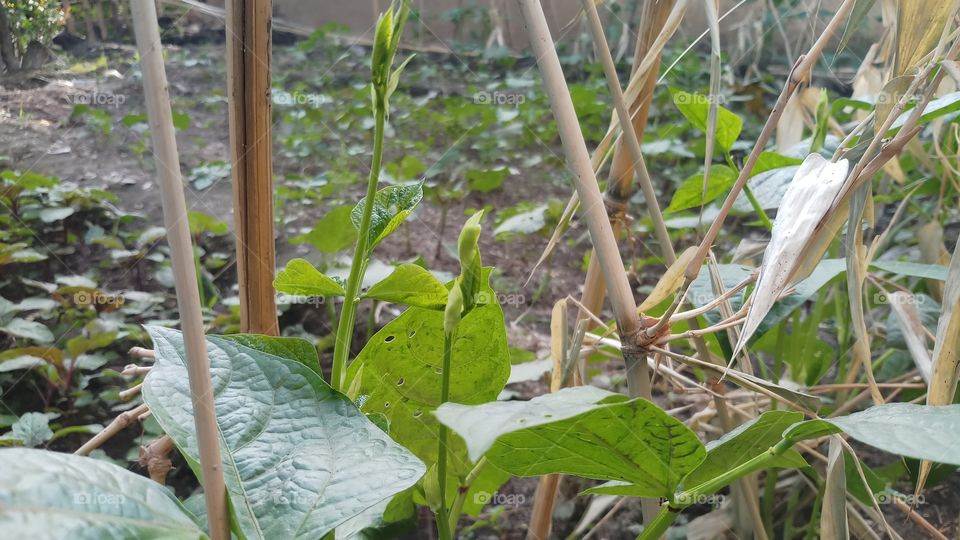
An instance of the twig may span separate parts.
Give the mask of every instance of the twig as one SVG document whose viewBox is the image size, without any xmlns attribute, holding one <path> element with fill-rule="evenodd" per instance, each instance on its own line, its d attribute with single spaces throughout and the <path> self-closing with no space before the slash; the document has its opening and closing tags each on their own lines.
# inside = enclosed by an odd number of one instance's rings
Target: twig
<svg viewBox="0 0 960 540">
<path fill-rule="evenodd" d="M 124 429 L 137 422 L 140 416 L 149 410 L 146 404 L 142 404 L 132 409 L 124 412 L 119 415 L 106 427 L 74 452 L 76 455 L 87 456 L 94 450 L 102 446 L 105 442 Z"/>
</svg>

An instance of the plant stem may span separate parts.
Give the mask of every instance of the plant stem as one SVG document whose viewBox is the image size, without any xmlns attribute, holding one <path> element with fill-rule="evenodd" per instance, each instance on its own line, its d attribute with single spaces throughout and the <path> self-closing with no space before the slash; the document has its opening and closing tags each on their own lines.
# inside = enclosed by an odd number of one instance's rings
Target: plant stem
<svg viewBox="0 0 960 540">
<path fill-rule="evenodd" d="M 437 467 L 439 488 L 440 506 L 436 516 L 439 540 L 451 540 L 451 530 L 455 528 L 455 523 L 451 526 L 450 520 L 459 517 L 459 512 L 455 514 L 448 514 L 446 491 L 447 487 L 446 475 L 447 455 L 447 446 L 448 430 L 447 426 L 441 423 L 439 430 L 439 442 L 438 463 Z M 447 402 L 449 397 L 450 376 L 453 336 L 453 332 L 445 332 L 443 354 L 440 404 Z"/>
<path fill-rule="evenodd" d="M 636 540 L 647 540 L 661 537 L 678 516 L 683 509 L 694 504 L 704 497 L 711 494 L 745 476 L 761 469 L 768 465 L 771 461 L 793 446 L 793 441 L 784 439 L 763 453 L 699 485 L 676 494 L 673 501 L 666 505 L 653 522 L 638 536 Z"/>
<path fill-rule="evenodd" d="M 384 107 L 377 107 L 375 114 L 374 146 L 366 196 L 359 230 L 359 234 L 349 274 L 343 306 L 337 329 L 330 386 L 339 391 L 344 387 L 346 363 L 350 353 L 354 327 L 359 290 L 362 283 L 368 255 L 367 251 L 374 199 L 377 192 L 379 173 L 381 169 L 386 111 Z"/>
<path fill-rule="evenodd" d="M 460 486 L 456 497 L 450 510 L 448 519 L 450 531 L 455 532 L 469 490 L 473 483 L 488 463 L 487 459 L 484 455 L 478 461 Z"/>
</svg>

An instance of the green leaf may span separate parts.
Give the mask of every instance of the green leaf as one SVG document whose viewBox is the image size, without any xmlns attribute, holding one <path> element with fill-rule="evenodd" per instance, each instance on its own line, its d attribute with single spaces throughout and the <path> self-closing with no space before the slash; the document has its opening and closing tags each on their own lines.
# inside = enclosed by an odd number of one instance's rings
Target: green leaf
<svg viewBox="0 0 960 540">
<path fill-rule="evenodd" d="M 357 237 L 357 231 L 351 222 L 352 206 L 344 205 L 336 208 L 327 213 L 318 221 L 310 232 L 291 238 L 291 244 L 299 244 L 308 243 L 322 253 L 335 253 L 353 244 Z"/>
<path fill-rule="evenodd" d="M 343 522 L 416 483 L 425 470 L 423 464 L 369 421 L 347 397 L 331 389 L 316 372 L 297 362 L 252 349 L 220 336 L 208 336 L 207 343 L 217 413 L 221 453 L 228 493 L 236 524 L 247 538 L 319 538 Z M 158 360 L 144 381 L 143 396 L 163 430 L 170 435 L 195 472 L 199 474 L 199 450 L 197 446 L 183 340 L 178 331 L 148 326 Z"/>
<path fill-rule="evenodd" d="M 712 165 L 709 173 L 707 192 L 703 194 L 703 173 L 694 174 L 683 181 L 674 194 L 669 206 L 665 209 L 665 213 L 672 213 L 706 204 L 714 200 L 721 195 L 727 192 L 737 179 L 737 172 L 725 165 Z"/>
<path fill-rule="evenodd" d="M 467 171 L 465 175 L 469 189 L 473 191 L 485 193 L 501 188 L 509 174 L 509 169 L 505 167 L 498 169 L 476 169 Z"/>
<path fill-rule="evenodd" d="M 423 182 L 417 184 L 390 186 L 378 191 L 374 199 L 367 250 L 368 254 L 385 238 L 400 226 L 421 200 L 423 195 Z M 366 202 L 365 197 L 352 210 L 351 219 L 354 226 L 359 231 Z"/>
<path fill-rule="evenodd" d="M 749 421 L 707 445 L 708 452 L 705 460 L 683 480 L 684 489 L 691 489 L 765 452 L 780 441 L 784 430 L 803 419 L 803 414 L 799 412 L 781 411 L 767 411 L 759 417 Z M 797 451 L 790 449 L 774 461 L 770 466 L 784 468 L 803 467 L 808 464 Z"/>
<path fill-rule="evenodd" d="M 418 307 L 426 309 L 443 309 L 447 300 L 448 291 L 444 285 L 428 271 L 415 264 L 406 263 L 400 265 L 386 278 L 373 286 L 365 293 L 361 297 Z"/>
<path fill-rule="evenodd" d="M 223 338 L 252 349 L 301 363 L 322 376 L 317 349 L 312 343 L 304 339 L 295 337 L 278 337 L 253 334 L 231 334 L 219 336 Z"/>
<path fill-rule="evenodd" d="M 190 127 L 191 123 L 191 119 L 189 115 L 185 113 L 174 110 L 172 113 L 173 124 L 176 129 L 182 131 L 186 130 Z"/>
<path fill-rule="evenodd" d="M 49 426 L 49 420 L 47 416 L 38 412 L 28 412 L 21 416 L 16 423 L 11 426 L 11 436 L 16 439 L 22 441 L 24 446 L 31 448 L 38 446 L 49 440 L 53 436 L 53 432 Z"/>
<path fill-rule="evenodd" d="M 20 318 L 14 318 L 8 322 L 5 326 L 0 327 L 0 330 L 16 337 L 29 339 L 39 343 L 51 343 L 54 339 L 52 332 L 44 325 L 35 321 L 31 321 Z"/>
<path fill-rule="evenodd" d="M 871 262 L 870 267 L 872 269 L 880 270 L 899 275 L 946 281 L 948 270 L 946 266 L 937 264 L 925 264 L 906 261 L 898 261 L 880 260 Z"/>
<path fill-rule="evenodd" d="M 365 412 L 381 412 L 389 418 L 391 437 L 430 465 L 437 462 L 439 424 L 431 413 L 440 405 L 444 336 L 444 312 L 411 307 L 375 334 L 348 369 L 348 380 L 352 381 L 350 395 L 359 399 Z M 452 370 L 450 374 L 450 401 L 471 404 L 485 403 L 496 399 L 509 378 L 510 364 L 503 315 L 499 304 L 493 303 L 478 306 L 463 317 L 458 326 L 452 348 Z M 462 441 L 452 439 L 450 469 L 455 474 L 463 475 L 471 470 Z"/>
<path fill-rule="evenodd" d="M 51 207 L 40 210 L 38 216 L 45 223 L 51 223 L 60 221 L 74 214 L 75 209 L 71 207 Z"/>
<path fill-rule="evenodd" d="M 342 296 L 346 294 L 341 285 L 319 271 L 305 259 L 292 259 L 285 268 L 278 273 L 274 281 L 274 286 L 277 291 L 290 295 L 297 295 L 315 297 Z"/>
<path fill-rule="evenodd" d="M 198 211 L 188 211 L 188 217 L 189 227 L 191 235 L 196 236 L 208 232 L 214 235 L 226 235 L 229 231 L 229 227 L 227 223 L 211 215 Z"/>
<path fill-rule="evenodd" d="M 460 434 L 466 442 L 472 460 L 484 455 L 495 465 L 516 476 L 531 476 L 555 473 L 571 474 L 594 479 L 625 481 L 637 486 L 637 493 L 653 497 L 671 497 L 682 478 L 698 466 L 707 452 L 696 435 L 683 424 L 653 404 L 640 398 L 629 400 L 624 396 L 589 387 L 579 387 L 537 397 L 529 401 L 493 402 L 471 407 L 455 403 L 443 404 L 436 413 L 441 422 Z"/>
<path fill-rule="evenodd" d="M 843 431 L 860 442 L 897 455 L 960 466 L 960 454 L 957 450 L 960 445 L 960 405 L 932 406 L 904 403 L 889 403 L 864 410 L 850 415 L 837 418 L 809 420 L 795 424 L 784 432 L 783 437 L 793 441 L 815 438 Z"/>
<path fill-rule="evenodd" d="M 708 98 L 702 95 L 688 93 L 677 89 L 671 88 L 670 90 L 674 103 L 680 111 L 696 128 L 705 133 L 707 129 L 707 120 L 710 106 Z M 716 134 L 716 144 L 728 154 L 736 141 L 742 129 L 742 120 L 736 115 L 722 106 L 718 106 Z"/>
<path fill-rule="evenodd" d="M 40 450 L 15 448 L 0 450 L 0 525 L 0 529 L 23 538 L 104 538 L 207 539 L 206 535 L 198 526 L 168 488 L 111 463 L 91 458 Z"/>
</svg>

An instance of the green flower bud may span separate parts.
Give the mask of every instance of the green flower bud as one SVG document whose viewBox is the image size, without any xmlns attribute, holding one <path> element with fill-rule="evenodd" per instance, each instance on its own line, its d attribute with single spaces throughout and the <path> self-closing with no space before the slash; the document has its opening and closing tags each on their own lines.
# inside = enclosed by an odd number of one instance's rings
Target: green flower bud
<svg viewBox="0 0 960 540">
<path fill-rule="evenodd" d="M 444 316 L 444 333 L 451 336 L 460 322 L 464 306 L 464 300 L 462 291 L 460 285 L 460 279 L 454 281 L 453 286 L 448 295 Z"/>
<path fill-rule="evenodd" d="M 462 285 L 465 311 L 470 311 L 478 302 L 478 297 L 482 284 L 482 263 L 478 244 L 481 231 L 480 222 L 483 216 L 483 210 L 477 212 L 467 220 L 461 231 L 458 242 L 458 255 L 460 260 L 461 274 L 460 280 Z"/>
</svg>

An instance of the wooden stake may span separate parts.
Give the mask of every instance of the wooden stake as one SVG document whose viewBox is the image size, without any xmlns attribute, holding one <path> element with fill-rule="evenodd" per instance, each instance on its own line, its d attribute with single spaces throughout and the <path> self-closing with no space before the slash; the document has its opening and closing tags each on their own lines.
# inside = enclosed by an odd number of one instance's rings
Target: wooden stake
<svg viewBox="0 0 960 540">
<path fill-rule="evenodd" d="M 211 537 L 215 540 L 226 540 L 230 538 L 225 489 L 218 437 L 219 429 L 217 424 L 196 272 L 174 130 L 154 0 L 131 0 L 131 8 L 137 45 L 141 59 L 148 120 L 160 186 L 164 219 L 172 260 L 178 304 L 186 351 L 189 383 L 191 391 L 202 474 L 201 482 L 204 488 Z"/>
<path fill-rule="evenodd" d="M 226 2 L 229 117 L 237 254 L 238 277 L 240 291 L 241 331 L 275 336 L 279 333 L 273 284 L 275 268 L 275 245 L 273 219 L 271 101 L 271 32 L 272 0 L 234 0 Z"/>
</svg>

